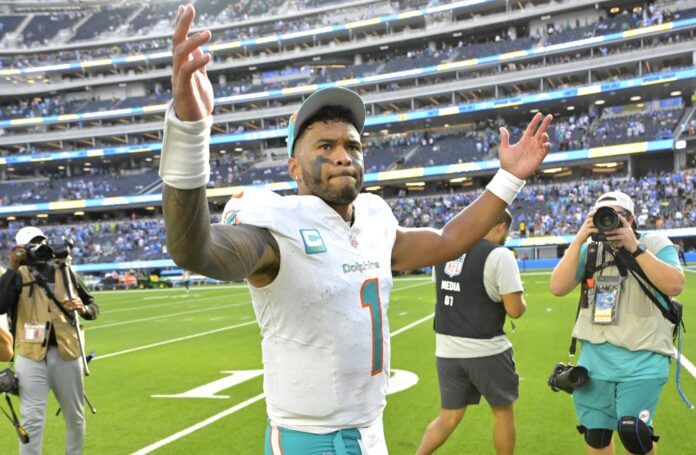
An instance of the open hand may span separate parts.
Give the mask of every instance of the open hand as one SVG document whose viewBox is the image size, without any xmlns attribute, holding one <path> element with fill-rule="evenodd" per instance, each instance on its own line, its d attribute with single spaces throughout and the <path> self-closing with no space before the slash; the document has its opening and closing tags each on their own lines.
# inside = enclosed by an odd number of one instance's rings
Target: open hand
<svg viewBox="0 0 696 455">
<path fill-rule="evenodd" d="M 195 16 L 195 10 L 192 4 L 179 7 L 173 38 L 173 61 L 172 90 L 176 115 L 182 121 L 195 121 L 203 119 L 212 114 L 214 103 L 213 89 L 206 72 L 206 66 L 212 59 L 211 55 L 202 51 L 201 47 L 211 40 L 211 32 L 207 30 L 202 31 L 190 37 L 188 35 Z"/>
<path fill-rule="evenodd" d="M 501 144 L 498 151 L 501 168 L 509 172 L 520 179 L 525 179 L 532 175 L 535 170 L 542 162 L 551 149 L 549 138 L 547 131 L 549 125 L 553 119 L 553 115 L 548 115 L 542 120 L 542 113 L 537 113 L 529 124 L 520 140 L 512 146 L 509 142 L 510 134 L 508 130 L 504 127 L 500 128 L 501 140 Z"/>
</svg>

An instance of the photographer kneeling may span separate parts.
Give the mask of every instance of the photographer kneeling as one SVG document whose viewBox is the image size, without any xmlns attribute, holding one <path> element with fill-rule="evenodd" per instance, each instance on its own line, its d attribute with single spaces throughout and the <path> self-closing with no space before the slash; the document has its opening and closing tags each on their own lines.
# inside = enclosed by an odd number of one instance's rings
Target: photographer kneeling
<svg viewBox="0 0 696 455">
<path fill-rule="evenodd" d="M 601 196 L 563 257 L 552 273 L 549 290 L 557 297 L 570 293 L 581 281 L 584 287 L 572 336 L 581 341 L 581 353 L 577 364 L 589 371 L 590 382 L 573 390 L 573 399 L 579 424 L 578 429 L 584 436 L 588 454 L 614 454 L 612 434 L 616 429 L 628 453 L 639 454 L 655 453 L 654 442 L 658 438 L 653 434 L 652 421 L 657 403 L 669 372 L 669 361 L 674 352 L 672 341 L 674 325 L 664 315 L 658 304 L 667 309 L 672 304 L 660 294 L 671 297 L 681 293 L 685 279 L 679 263 L 676 248 L 666 236 L 655 233 L 638 235 L 635 229 L 634 203 L 629 196 L 620 192 L 610 192 Z M 656 289 L 654 302 L 646 291 L 653 292 L 653 288 L 643 280 L 638 281 L 639 268 Z M 587 270 L 588 256 L 596 258 L 593 265 L 591 258 Z M 586 242 L 591 236 L 594 242 Z"/>
<path fill-rule="evenodd" d="M 83 372 L 81 342 L 72 321 L 75 310 L 83 318 L 92 320 L 98 316 L 99 310 L 92 297 L 78 280 L 73 272 L 68 268 L 69 281 L 66 285 L 62 268 L 68 255 L 68 250 L 54 252 L 47 244 L 45 235 L 36 227 L 25 227 L 18 232 L 15 239 L 17 244 L 11 251 L 7 270 L 0 279 L 0 314 L 8 313 L 15 340 L 15 366 L 20 386 L 20 406 L 23 424 L 30 438 L 29 444 L 20 444 L 20 454 L 40 454 L 49 388 L 53 391 L 62 409 L 66 426 L 66 454 L 81 454 L 84 446 L 85 422 L 83 408 Z M 69 286 L 76 291 L 75 297 L 69 299 Z"/>
</svg>

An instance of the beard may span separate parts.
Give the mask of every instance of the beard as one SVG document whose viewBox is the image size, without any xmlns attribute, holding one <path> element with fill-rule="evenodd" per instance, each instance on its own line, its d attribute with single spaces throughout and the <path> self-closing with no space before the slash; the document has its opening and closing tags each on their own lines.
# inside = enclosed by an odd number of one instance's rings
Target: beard
<svg viewBox="0 0 696 455">
<path fill-rule="evenodd" d="M 359 194 L 363 184 L 363 173 L 361 168 L 357 168 L 354 173 L 349 174 L 356 180 L 354 184 L 347 183 L 338 185 L 332 185 L 331 179 L 327 180 L 323 180 L 320 172 L 311 173 L 303 170 L 303 179 L 311 193 L 331 205 L 346 205 L 352 203 L 356 199 Z"/>
</svg>

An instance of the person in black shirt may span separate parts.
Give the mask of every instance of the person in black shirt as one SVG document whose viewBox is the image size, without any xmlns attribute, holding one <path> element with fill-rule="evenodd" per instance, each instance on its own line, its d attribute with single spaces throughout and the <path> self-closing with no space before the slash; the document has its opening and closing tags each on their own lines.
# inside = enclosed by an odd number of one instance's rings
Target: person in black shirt
<svg viewBox="0 0 696 455">
<path fill-rule="evenodd" d="M 526 310 L 522 284 L 516 260 L 512 252 L 503 246 L 512 223 L 512 215 L 506 210 L 482 240 L 477 243 L 463 257 L 434 267 L 437 297 L 434 325 L 436 336 L 436 361 L 441 399 L 441 411 L 426 430 L 417 453 L 423 455 L 432 453 L 447 440 L 462 419 L 468 406 L 477 405 L 483 395 L 490 406 L 494 416 L 493 441 L 497 455 L 513 453 L 516 435 L 513 406 L 518 397 L 519 378 L 514 361 L 512 346 L 503 329 L 506 317 L 519 318 Z"/>
</svg>

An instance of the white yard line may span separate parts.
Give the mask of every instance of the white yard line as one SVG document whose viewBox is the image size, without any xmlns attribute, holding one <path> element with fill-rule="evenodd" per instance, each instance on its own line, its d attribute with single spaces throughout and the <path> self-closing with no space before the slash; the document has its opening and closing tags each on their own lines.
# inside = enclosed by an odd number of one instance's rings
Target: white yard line
<svg viewBox="0 0 696 455">
<path fill-rule="evenodd" d="M 126 354 L 139 351 L 187 340 L 235 329 L 253 324 L 256 324 L 256 320 L 247 322 L 203 332 L 187 336 L 172 339 L 124 350 L 97 356 L 92 361 L 101 360 Z"/>
<path fill-rule="evenodd" d="M 150 308 L 170 307 L 170 308 L 174 305 L 178 305 L 193 302 L 197 302 L 214 299 L 220 299 L 216 296 L 210 296 L 208 297 L 194 297 L 186 300 L 182 300 L 172 301 L 164 303 L 159 303 L 155 302 L 151 304 L 145 304 L 138 306 L 128 308 L 124 308 L 119 305 L 120 308 L 112 309 L 108 306 L 100 310 L 103 313 L 110 314 L 125 312 L 152 309 Z"/>
<path fill-rule="evenodd" d="M 130 290 L 116 290 L 94 291 L 96 295 L 116 293 L 126 293 L 130 294 L 143 293 L 166 292 L 178 292 L 182 293 L 186 291 L 181 287 L 174 287 L 176 288 L 153 289 L 148 289 L 140 290 L 142 289 Z M 191 292 L 216 290 L 248 288 L 247 284 L 227 284 L 223 285 L 215 285 L 191 286 Z M 393 278 L 395 282 L 406 281 L 427 280 L 432 279 L 428 276 L 422 277 Z"/>
<path fill-rule="evenodd" d="M 249 406 L 254 403 L 263 399 L 265 395 L 262 393 L 210 417 L 196 424 L 152 444 L 133 453 L 133 455 L 144 455 L 152 452 L 166 445 L 192 433 L 236 412 Z"/>
<path fill-rule="evenodd" d="M 252 324 L 256 324 L 255 320 L 235 325 L 191 335 L 142 346 L 106 354 L 95 357 L 94 360 L 102 360 L 108 358 L 122 355 L 168 344 L 200 337 L 225 331 Z M 428 283 L 424 282 L 418 284 L 406 286 L 392 291 L 392 292 L 396 292 L 423 285 Z M 171 317 L 173 314 L 160 316 L 158 317 Z M 91 327 L 91 331 L 101 326 Z M 129 323 L 134 321 L 124 322 L 123 323 Z M 113 323 L 116 324 L 123 324 L 121 323 Z"/>
<path fill-rule="evenodd" d="M 190 310 L 174 313 L 169 313 L 162 315 L 136 319 L 122 321 L 104 324 L 102 325 L 85 325 L 85 327 L 88 331 L 92 331 L 100 329 L 107 328 L 136 323 L 158 320 L 168 318 L 175 316 L 194 314 L 222 309 L 252 304 L 248 301 L 242 303 L 222 305 L 216 305 L 209 308 Z"/>
<path fill-rule="evenodd" d="M 428 282 L 424 282 L 416 284 L 406 286 L 392 289 L 391 293 L 398 292 L 409 289 L 425 285 L 431 283 L 430 281 L 426 281 Z M 433 285 L 435 284 L 433 283 L 432 283 Z"/>
<path fill-rule="evenodd" d="M 392 332 L 391 335 L 392 338 L 418 325 L 430 319 L 434 316 L 434 313 L 432 313 L 428 315 L 403 327 Z"/>
<path fill-rule="evenodd" d="M 688 358 L 687 360 L 686 356 L 682 353 L 680 357 L 680 362 L 683 367 L 695 378 L 696 378 L 696 367 Z M 675 347 L 675 357 L 677 354 L 677 350 Z"/>
<path fill-rule="evenodd" d="M 174 288 L 152 289 L 107 290 L 93 292 L 96 295 L 118 293 L 136 294 L 143 293 L 168 292 L 178 292 L 182 293 L 186 290 L 182 287 L 172 287 Z M 194 292 L 226 289 L 239 288 L 247 288 L 247 284 L 227 284 L 225 285 L 214 285 L 192 286 L 191 288 Z"/>
<path fill-rule="evenodd" d="M 162 447 L 186 436 L 211 424 L 221 419 L 247 407 L 262 399 L 266 396 L 262 393 L 245 401 L 220 412 L 200 422 L 171 435 L 163 439 L 145 447 L 133 453 L 132 455 L 146 455 Z M 434 313 L 411 323 L 391 333 L 391 338 L 404 332 L 433 317 Z"/>
</svg>

